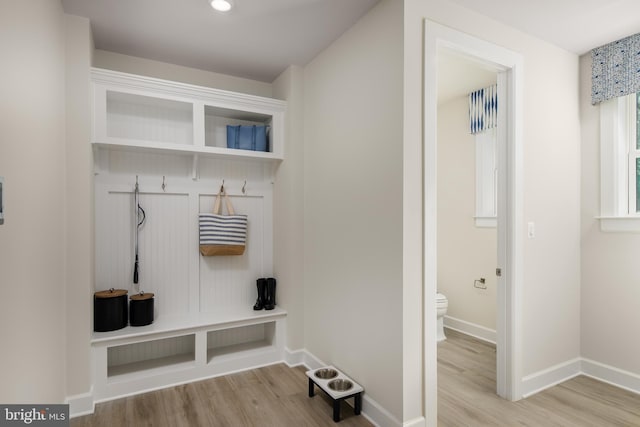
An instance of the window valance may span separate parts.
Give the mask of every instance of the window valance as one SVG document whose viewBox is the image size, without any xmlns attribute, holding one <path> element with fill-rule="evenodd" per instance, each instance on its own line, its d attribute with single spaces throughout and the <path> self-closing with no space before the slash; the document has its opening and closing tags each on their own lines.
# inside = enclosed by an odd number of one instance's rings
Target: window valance
<svg viewBox="0 0 640 427">
<path fill-rule="evenodd" d="M 617 97 L 623 96 L 640 91 L 640 33 L 639 33 L 605 45 L 592 50 L 592 105 L 603 101 Z"/>
<path fill-rule="evenodd" d="M 469 106 L 470 128 L 471 134 L 478 133 L 497 126 L 497 110 L 498 104 L 497 89 L 497 85 L 493 85 L 486 88 L 480 89 L 469 94 Z"/>
</svg>

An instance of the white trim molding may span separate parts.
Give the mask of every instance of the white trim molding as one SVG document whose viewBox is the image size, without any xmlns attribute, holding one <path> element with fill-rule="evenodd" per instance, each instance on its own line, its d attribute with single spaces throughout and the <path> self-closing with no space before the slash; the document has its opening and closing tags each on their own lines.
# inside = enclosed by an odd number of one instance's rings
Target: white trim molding
<svg viewBox="0 0 640 427">
<path fill-rule="evenodd" d="M 625 233 L 632 232 L 640 232 L 640 216 L 633 216 L 630 215 L 626 216 L 602 216 L 596 217 L 600 222 L 601 232 L 621 232 Z"/>
<path fill-rule="evenodd" d="M 498 112 L 498 121 L 506 125 L 498 127 L 497 168 L 506 172 L 498 174 L 497 190 L 498 208 L 497 232 L 498 236 L 498 265 L 502 271 L 498 284 L 497 353 L 497 393 L 508 400 L 519 400 L 522 396 L 522 334 L 523 244 L 524 181 L 523 168 L 524 159 L 523 134 L 524 61 L 522 54 L 443 25 L 426 19 L 424 34 L 424 120 L 423 167 L 424 215 L 423 233 L 424 257 L 423 315 L 424 345 L 423 355 L 424 415 L 428 426 L 437 426 L 437 358 L 436 337 L 437 231 L 437 74 L 438 52 L 444 50 L 451 51 L 490 67 L 498 72 L 498 94 L 502 107 Z"/>
<path fill-rule="evenodd" d="M 598 362 L 584 358 L 582 360 L 582 374 L 595 379 L 612 385 L 635 393 L 640 394 L 640 375 Z"/>
<path fill-rule="evenodd" d="M 474 216 L 475 226 L 479 228 L 496 228 L 497 226 L 497 216 L 487 217 Z"/>
<path fill-rule="evenodd" d="M 70 418 L 93 414 L 95 409 L 95 405 L 93 393 L 93 387 L 89 392 L 76 395 L 69 396 L 65 399 L 65 403 L 69 405 L 69 414 Z"/>
<path fill-rule="evenodd" d="M 448 328 L 487 342 L 496 345 L 496 330 L 495 330 L 460 319 L 446 315 L 444 317 L 444 326 Z"/>
<path fill-rule="evenodd" d="M 599 106 L 600 115 L 600 216 L 595 217 L 600 221 L 601 232 L 640 232 L 640 216 L 637 212 L 636 199 L 636 161 L 638 154 L 636 138 L 636 94 L 602 101 Z"/>
<path fill-rule="evenodd" d="M 581 358 L 576 358 L 548 368 L 530 375 L 525 376 L 522 381 L 522 385 L 523 397 L 528 397 L 549 388 L 575 377 L 581 374 Z"/>
<path fill-rule="evenodd" d="M 403 425 L 403 427 L 425 427 L 426 425 L 426 421 L 424 417 L 420 417 L 409 421 L 406 421 Z"/>
<path fill-rule="evenodd" d="M 525 398 L 530 396 L 580 375 L 583 375 L 625 390 L 635 393 L 640 394 L 640 375 L 592 360 L 584 358 L 576 358 L 530 375 L 523 378 L 523 393 Z"/>
</svg>

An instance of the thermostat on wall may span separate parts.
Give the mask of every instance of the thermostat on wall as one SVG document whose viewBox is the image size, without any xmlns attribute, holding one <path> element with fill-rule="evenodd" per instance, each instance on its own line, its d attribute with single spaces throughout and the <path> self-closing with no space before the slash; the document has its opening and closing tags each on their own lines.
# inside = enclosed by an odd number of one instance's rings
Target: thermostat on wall
<svg viewBox="0 0 640 427">
<path fill-rule="evenodd" d="M 4 178 L 2 177 L 0 177 L 0 224 L 1 226 L 4 222 L 4 218 L 3 201 L 3 188 Z"/>
</svg>

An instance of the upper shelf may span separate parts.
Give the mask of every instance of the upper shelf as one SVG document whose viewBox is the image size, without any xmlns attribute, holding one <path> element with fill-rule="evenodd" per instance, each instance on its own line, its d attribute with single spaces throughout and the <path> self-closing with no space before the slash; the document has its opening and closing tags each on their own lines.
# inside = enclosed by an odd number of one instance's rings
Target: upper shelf
<svg viewBox="0 0 640 427">
<path fill-rule="evenodd" d="M 194 154 L 226 158 L 266 160 L 282 160 L 284 151 L 284 124 L 286 109 L 286 101 L 180 83 L 94 68 L 92 72 L 93 100 L 92 142 L 97 146 L 113 149 L 158 151 L 180 154 Z M 266 126 L 268 133 L 268 152 L 227 148 L 226 125 L 251 125 Z"/>
</svg>

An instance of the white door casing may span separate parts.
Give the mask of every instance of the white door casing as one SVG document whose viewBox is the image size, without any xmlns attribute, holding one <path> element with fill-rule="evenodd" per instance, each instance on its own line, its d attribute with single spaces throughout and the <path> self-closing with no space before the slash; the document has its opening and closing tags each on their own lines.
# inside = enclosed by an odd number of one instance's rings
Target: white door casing
<svg viewBox="0 0 640 427">
<path fill-rule="evenodd" d="M 437 66 L 439 50 L 445 49 L 461 54 L 472 60 L 489 66 L 498 72 L 498 102 L 503 108 L 498 109 L 499 118 L 498 137 L 497 157 L 498 179 L 498 266 L 503 274 L 497 279 L 497 394 L 509 400 L 518 400 L 522 397 L 521 386 L 522 375 L 521 308 L 523 252 L 521 231 L 523 222 L 523 150 L 522 135 L 523 60 L 520 54 L 437 23 L 425 19 L 424 68 L 424 131 L 423 169 L 424 207 L 424 290 L 423 294 L 424 368 L 425 419 L 428 426 L 437 426 L 437 356 L 436 333 L 437 249 Z"/>
</svg>

